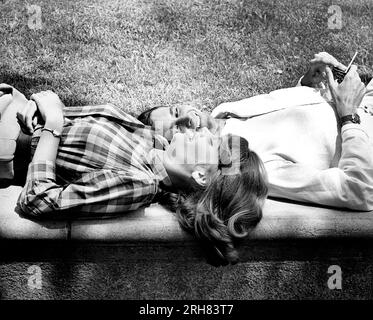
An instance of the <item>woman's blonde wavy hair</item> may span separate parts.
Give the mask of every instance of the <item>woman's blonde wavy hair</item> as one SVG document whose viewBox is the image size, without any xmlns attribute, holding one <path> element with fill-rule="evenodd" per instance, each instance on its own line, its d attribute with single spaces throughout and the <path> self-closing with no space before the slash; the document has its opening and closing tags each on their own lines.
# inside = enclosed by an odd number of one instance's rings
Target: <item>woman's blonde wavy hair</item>
<svg viewBox="0 0 373 320">
<path fill-rule="evenodd" d="M 210 182 L 204 190 L 196 190 L 186 195 L 176 195 L 158 200 L 163 205 L 176 212 L 181 227 L 187 231 L 196 235 L 200 240 L 213 246 L 216 252 L 229 263 L 236 263 L 239 259 L 238 252 L 235 247 L 235 241 L 246 237 L 250 230 L 262 219 L 262 207 L 267 196 L 268 192 L 266 173 L 262 161 L 254 151 L 249 150 L 246 140 L 240 137 L 230 136 L 228 140 L 238 139 L 240 147 L 238 156 L 232 159 L 233 151 L 229 150 L 231 161 L 225 161 L 211 178 Z M 220 152 L 220 155 L 227 154 L 226 148 Z M 228 143 L 228 148 L 232 148 L 232 143 Z"/>
</svg>

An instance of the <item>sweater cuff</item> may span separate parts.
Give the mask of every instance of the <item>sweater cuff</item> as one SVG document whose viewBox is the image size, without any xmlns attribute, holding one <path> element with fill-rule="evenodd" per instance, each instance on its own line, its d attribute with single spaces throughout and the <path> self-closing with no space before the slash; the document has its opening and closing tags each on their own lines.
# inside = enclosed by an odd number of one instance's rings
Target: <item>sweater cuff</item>
<svg viewBox="0 0 373 320">
<path fill-rule="evenodd" d="M 366 132 L 361 125 L 352 123 L 349 123 L 342 126 L 341 131 L 342 137 L 354 136 L 358 135 L 360 136 L 364 136 L 367 138 L 369 138 L 368 134 Z"/>
<path fill-rule="evenodd" d="M 32 162 L 29 164 L 27 176 L 27 181 L 44 180 L 50 180 L 55 181 L 56 179 L 55 169 L 55 165 L 53 161 L 35 161 L 37 162 Z"/>
</svg>

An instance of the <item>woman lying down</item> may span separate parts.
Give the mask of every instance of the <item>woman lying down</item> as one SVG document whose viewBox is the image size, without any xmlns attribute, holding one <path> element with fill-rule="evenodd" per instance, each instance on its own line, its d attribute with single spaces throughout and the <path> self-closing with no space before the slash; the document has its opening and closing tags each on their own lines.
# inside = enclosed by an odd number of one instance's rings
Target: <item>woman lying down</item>
<svg viewBox="0 0 373 320">
<path fill-rule="evenodd" d="M 42 219 L 50 219 L 62 217 L 90 217 L 99 218 L 118 215 L 147 206 L 169 192 L 183 195 L 176 204 L 182 225 L 193 228 L 195 234 L 223 259 L 232 263 L 237 262 L 238 255 L 234 245 L 234 239 L 245 237 L 249 229 L 257 224 L 262 216 L 262 206 L 267 194 L 267 187 L 262 163 L 256 154 L 250 150 L 244 139 L 230 135 L 218 139 L 206 129 L 192 135 L 180 134 L 163 150 L 162 138 L 133 117 L 110 105 L 78 107 L 65 107 L 55 93 L 47 91 L 34 94 L 29 101 L 14 88 L 2 84 L 0 102 L 2 120 L 0 124 L 0 149 L 2 153 L 0 164 L 0 178 L 12 183 L 14 179 L 21 181 L 23 169 L 28 167 L 26 180 L 18 201 L 18 206 L 26 216 Z M 26 133 L 21 133 L 17 119 Z"/>
</svg>

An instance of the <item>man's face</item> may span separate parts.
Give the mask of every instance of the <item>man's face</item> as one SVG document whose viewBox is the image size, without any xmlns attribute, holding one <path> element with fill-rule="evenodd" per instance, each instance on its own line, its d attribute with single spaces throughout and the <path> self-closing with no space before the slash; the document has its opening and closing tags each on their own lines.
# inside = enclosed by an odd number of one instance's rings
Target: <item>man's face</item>
<svg viewBox="0 0 373 320">
<path fill-rule="evenodd" d="M 153 111 L 150 116 L 150 119 L 152 123 L 152 127 L 160 134 L 170 141 L 175 134 L 179 132 L 185 132 L 186 129 L 197 131 L 201 130 L 202 128 L 206 128 L 210 129 L 214 124 L 214 120 L 208 113 L 199 111 L 199 110 L 190 106 L 173 106 L 169 107 L 161 107 Z"/>
</svg>

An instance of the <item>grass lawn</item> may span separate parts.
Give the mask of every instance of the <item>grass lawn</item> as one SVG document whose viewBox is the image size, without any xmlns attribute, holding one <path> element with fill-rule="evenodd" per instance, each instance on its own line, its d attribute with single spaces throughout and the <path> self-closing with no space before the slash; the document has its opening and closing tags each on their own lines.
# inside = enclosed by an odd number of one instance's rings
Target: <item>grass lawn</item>
<svg viewBox="0 0 373 320">
<path fill-rule="evenodd" d="M 5 82 L 13 85 L 28 95 L 41 90 L 51 89 L 58 93 L 66 105 L 81 105 L 111 102 L 134 115 L 153 105 L 190 104 L 209 109 L 224 101 L 232 101 L 284 87 L 293 86 L 305 70 L 314 53 L 327 50 L 346 64 L 356 50 L 360 52 L 356 62 L 366 72 L 373 73 L 373 1 L 369 0 L 289 0 L 281 1 L 259 0 L 244 1 L 212 0 L 152 0 L 64 1 L 32 0 L 28 3 L 42 7 L 42 30 L 31 30 L 28 26 L 28 15 L 25 2 L 18 0 L 0 0 L 0 82 Z M 333 4 L 341 6 L 343 28 L 339 30 L 328 30 L 328 7 Z"/>
</svg>

